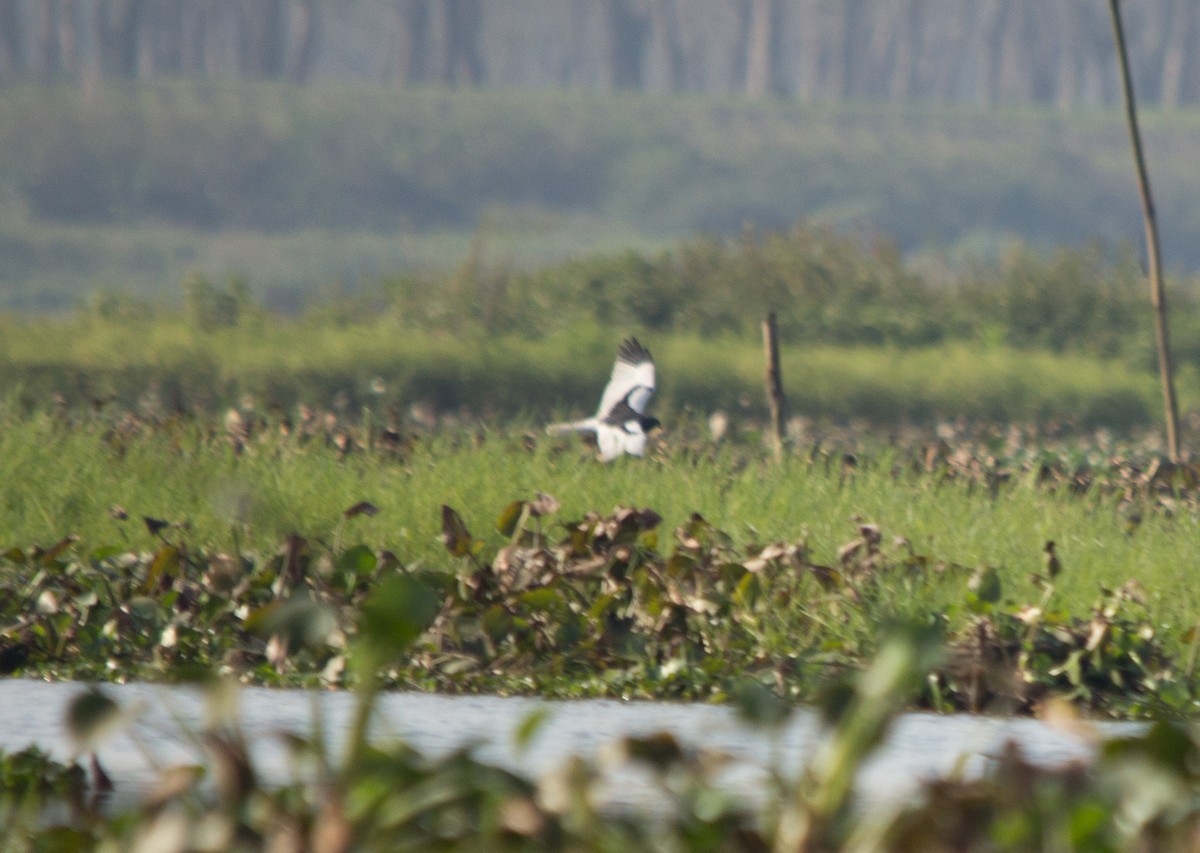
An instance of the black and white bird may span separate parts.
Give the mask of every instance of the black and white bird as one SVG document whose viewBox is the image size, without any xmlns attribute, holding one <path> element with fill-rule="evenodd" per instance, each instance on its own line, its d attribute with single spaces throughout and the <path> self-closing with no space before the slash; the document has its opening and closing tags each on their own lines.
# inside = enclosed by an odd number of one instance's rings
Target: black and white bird
<svg viewBox="0 0 1200 853">
<path fill-rule="evenodd" d="M 655 368 L 650 351 L 633 336 L 620 343 L 610 379 L 603 393 L 599 408 L 594 416 L 577 421 L 549 425 L 546 430 L 553 435 L 574 431 L 594 433 L 602 460 L 610 461 L 624 454 L 644 456 L 648 433 L 661 425 L 657 419 L 646 415 L 646 408 L 655 389 Z"/>
</svg>

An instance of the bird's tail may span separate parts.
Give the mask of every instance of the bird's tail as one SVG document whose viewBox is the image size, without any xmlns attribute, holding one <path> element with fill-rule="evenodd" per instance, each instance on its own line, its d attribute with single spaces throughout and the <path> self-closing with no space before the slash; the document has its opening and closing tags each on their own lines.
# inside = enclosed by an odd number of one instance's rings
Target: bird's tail
<svg viewBox="0 0 1200 853">
<path fill-rule="evenodd" d="M 560 435 L 575 432 L 581 432 L 594 431 L 597 425 L 595 418 L 586 418 L 586 419 L 570 422 L 563 422 L 551 424 L 546 427 L 546 433 L 553 435 Z"/>
</svg>

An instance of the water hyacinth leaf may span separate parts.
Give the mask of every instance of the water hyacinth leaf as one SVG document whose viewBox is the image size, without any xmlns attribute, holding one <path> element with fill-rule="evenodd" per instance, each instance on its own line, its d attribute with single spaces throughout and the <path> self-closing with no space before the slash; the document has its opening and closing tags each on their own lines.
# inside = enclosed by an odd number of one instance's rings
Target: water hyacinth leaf
<svg viewBox="0 0 1200 853">
<path fill-rule="evenodd" d="M 587 614 L 594 620 L 599 621 L 603 619 L 615 609 L 618 603 L 616 597 L 609 592 L 598 597 L 589 609 Z"/>
<path fill-rule="evenodd" d="M 494 644 L 501 642 L 512 630 L 513 618 L 502 605 L 496 604 L 488 608 L 482 615 L 480 621 L 480 626 L 490 641 Z"/>
<path fill-rule="evenodd" d="M 458 512 L 447 505 L 442 505 L 442 519 L 443 541 L 451 555 L 457 557 L 463 557 L 472 556 L 476 550 L 476 544 Z"/>
<path fill-rule="evenodd" d="M 147 623 L 153 623 L 157 621 L 160 611 L 158 602 L 148 596 L 140 595 L 132 598 L 126 603 L 123 609 L 138 622 Z"/>
<path fill-rule="evenodd" d="M 359 637 L 381 652 L 395 654 L 405 651 L 432 624 L 440 609 L 440 601 L 432 589 L 412 576 L 399 574 L 382 582 L 364 604 L 359 619 Z"/>
<path fill-rule="evenodd" d="M 559 649 L 568 649 L 577 645 L 589 635 L 587 620 L 580 614 L 568 612 L 562 617 L 554 636 L 555 646 Z"/>
<path fill-rule="evenodd" d="M 68 550 L 73 544 L 79 540 L 79 536 L 70 535 L 65 537 L 40 554 L 39 561 L 43 566 L 50 566 L 55 564 L 58 557 Z"/>
<path fill-rule="evenodd" d="M 550 612 L 556 610 L 562 602 L 559 593 L 553 589 L 544 587 L 539 589 L 529 590 L 519 596 L 520 601 L 533 611 L 538 612 Z"/>
<path fill-rule="evenodd" d="M 497 517 L 496 528 L 499 533 L 506 537 L 512 537 L 518 528 L 519 523 L 526 508 L 526 501 L 516 500 L 506 506 Z"/>
<path fill-rule="evenodd" d="M 246 621 L 246 629 L 263 636 L 280 636 L 287 644 L 288 648 L 303 648 L 316 649 L 322 647 L 337 625 L 335 615 L 329 607 L 301 593 L 285 602 L 271 604 L 253 613 Z"/>
<path fill-rule="evenodd" d="M 733 594 L 734 599 L 742 606 L 752 611 L 760 601 L 763 587 L 762 581 L 758 575 L 747 572 L 736 584 Z"/>
<path fill-rule="evenodd" d="M 907 623 L 889 631 L 880 651 L 860 677 L 859 691 L 862 696 L 871 699 L 895 701 L 916 687 L 921 681 L 937 664 L 943 653 L 943 637 L 937 627 Z"/>
<path fill-rule="evenodd" d="M 351 574 L 360 577 L 368 577 L 376 568 L 379 563 L 375 553 L 371 548 L 360 544 L 347 549 L 338 555 L 336 562 L 338 570 L 343 574 Z"/>
<path fill-rule="evenodd" d="M 162 531 L 170 526 L 170 522 L 166 520 L 154 518 L 149 516 L 144 516 L 143 521 L 149 533 L 153 536 L 158 536 Z"/>
<path fill-rule="evenodd" d="M 65 764 L 57 761 L 35 744 L 16 752 L 0 751 L 0 798 L 5 797 L 21 798 L 32 793 L 43 796 L 52 794 L 57 796 L 81 798 L 88 783 L 85 769 L 76 762 Z M 59 849 L 51 846 L 44 849 Z"/>
<path fill-rule="evenodd" d="M 359 515 L 364 515 L 370 517 L 376 515 L 379 511 L 378 507 L 371 503 L 364 500 L 355 504 L 343 511 L 344 518 L 353 518 Z"/>
<path fill-rule="evenodd" d="M 982 566 L 975 571 L 968 583 L 968 588 L 981 603 L 994 604 L 1000 600 L 1002 590 L 999 575 L 993 567 L 987 566 Z"/>
<path fill-rule="evenodd" d="M 146 578 L 141 587 L 142 594 L 150 594 L 157 588 L 163 576 L 179 577 L 180 558 L 179 549 L 172 545 L 166 545 L 157 552 L 147 572 Z"/>
</svg>

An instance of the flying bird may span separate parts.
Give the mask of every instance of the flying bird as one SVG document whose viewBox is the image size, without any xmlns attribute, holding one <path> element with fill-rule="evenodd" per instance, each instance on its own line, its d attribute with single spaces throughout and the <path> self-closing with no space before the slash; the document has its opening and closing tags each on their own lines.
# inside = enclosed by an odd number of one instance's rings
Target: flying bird
<svg viewBox="0 0 1200 853">
<path fill-rule="evenodd" d="M 547 427 L 549 434 L 560 434 L 574 431 L 594 433 L 603 461 L 610 461 L 624 454 L 644 456 L 648 433 L 661 425 L 657 419 L 646 415 L 646 408 L 655 389 L 655 367 L 650 351 L 633 336 L 620 344 L 611 376 L 602 396 L 598 410 L 594 416 L 578 421 L 554 424 Z"/>
</svg>

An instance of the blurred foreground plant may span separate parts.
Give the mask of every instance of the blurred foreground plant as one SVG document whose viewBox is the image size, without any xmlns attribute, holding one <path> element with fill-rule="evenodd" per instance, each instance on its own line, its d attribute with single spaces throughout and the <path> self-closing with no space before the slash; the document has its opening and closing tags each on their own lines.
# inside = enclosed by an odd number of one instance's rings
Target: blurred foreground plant
<svg viewBox="0 0 1200 853">
<path fill-rule="evenodd" d="M 228 681 L 209 686 L 210 724 L 191 736 L 207 757 L 202 766 L 162 767 L 157 785 L 133 808 L 89 804 L 82 768 L 55 763 L 36 751 L 0 756 L 0 815 L 5 818 L 4 850 L 273 851 L 424 850 L 609 850 L 888 851 L 1191 851 L 1200 833 L 1200 741 L 1182 723 L 1158 722 L 1135 735 L 1101 744 L 1092 765 L 1037 766 L 1011 744 L 978 776 L 926 781 L 914 799 L 885 809 L 865 809 L 856 787 L 860 771 L 944 648 L 936 630 L 907 623 L 890 632 L 867 669 L 827 686 L 821 706 L 824 734 L 801 768 L 784 768 L 769 779 L 761 798 L 752 802 L 716 785 L 714 771 L 722 760 L 662 734 L 623 739 L 613 755 L 649 772 L 659 792 L 655 807 L 621 811 L 596 800 L 604 769 L 581 758 L 565 758 L 559 770 L 536 780 L 483 763 L 467 749 L 431 760 L 402 743 L 369 744 L 357 728 L 346 733 L 351 748 L 335 750 L 319 721 L 309 733 L 281 734 L 296 759 L 292 778 L 276 788 L 262 783 L 237 715 Z M 420 591 L 393 589 L 370 604 L 377 614 L 390 613 L 400 626 L 369 620 L 361 636 L 371 660 L 380 661 L 419 634 L 429 618 Z M 92 745 L 121 710 L 91 689 L 78 696 L 68 715 L 74 739 Z M 789 710 L 750 683 L 735 692 L 746 719 L 777 726 Z M 357 725 L 370 717 L 375 693 L 365 680 Z M 523 724 L 520 739 L 532 737 L 542 716 Z"/>
</svg>

